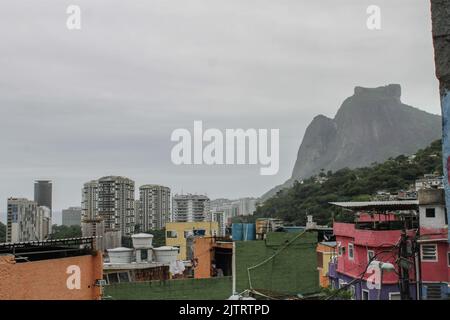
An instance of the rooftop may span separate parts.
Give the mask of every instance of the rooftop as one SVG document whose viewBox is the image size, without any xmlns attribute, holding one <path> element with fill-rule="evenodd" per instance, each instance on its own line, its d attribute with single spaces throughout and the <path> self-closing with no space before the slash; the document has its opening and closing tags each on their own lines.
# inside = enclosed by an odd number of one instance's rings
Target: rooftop
<svg viewBox="0 0 450 320">
<path fill-rule="evenodd" d="M 341 207 L 353 210 L 373 210 L 382 211 L 405 210 L 417 210 L 419 205 L 419 200 L 399 200 L 397 201 L 378 201 L 356 202 L 330 202 L 330 204 Z"/>
<path fill-rule="evenodd" d="M 0 255 L 9 254 L 14 255 L 15 259 L 17 263 L 51 259 L 55 259 L 78 256 L 93 254 L 95 252 L 94 245 L 94 241 L 95 237 L 81 237 L 79 238 L 56 239 L 50 240 L 25 242 L 9 243 L 0 243 Z"/>
</svg>

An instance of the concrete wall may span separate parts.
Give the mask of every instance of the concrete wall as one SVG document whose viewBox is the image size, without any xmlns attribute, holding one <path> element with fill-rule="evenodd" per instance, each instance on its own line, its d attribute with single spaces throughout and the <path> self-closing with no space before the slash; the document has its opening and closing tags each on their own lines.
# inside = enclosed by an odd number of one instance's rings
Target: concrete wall
<svg viewBox="0 0 450 320">
<path fill-rule="evenodd" d="M 99 287 L 94 286 L 96 279 L 102 279 L 102 269 L 103 267 L 102 256 L 99 254 L 95 256 L 89 255 L 58 259 L 43 260 L 32 262 L 15 263 L 13 255 L 6 255 L 0 256 L 0 300 L 39 300 L 43 299 L 54 300 L 95 300 L 100 298 L 100 291 Z M 68 289 L 67 280 L 72 275 L 67 273 L 67 268 L 73 265 L 80 267 L 80 289 Z"/>
<path fill-rule="evenodd" d="M 435 229 L 445 228 L 446 222 L 446 218 L 445 207 L 442 205 L 421 205 L 419 209 L 420 225 L 421 228 L 437 228 Z M 432 209 L 434 208 L 435 213 L 435 217 L 427 217 L 426 214 L 427 209 Z"/>
</svg>

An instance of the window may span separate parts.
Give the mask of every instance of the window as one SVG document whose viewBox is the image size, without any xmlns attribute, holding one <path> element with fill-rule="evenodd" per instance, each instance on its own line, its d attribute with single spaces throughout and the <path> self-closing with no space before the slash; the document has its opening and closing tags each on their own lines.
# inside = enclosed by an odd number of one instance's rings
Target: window
<svg viewBox="0 0 450 320">
<path fill-rule="evenodd" d="M 348 255 L 349 259 L 353 260 L 354 258 L 354 246 L 353 244 L 349 244 L 348 247 Z"/>
<path fill-rule="evenodd" d="M 166 237 L 169 238 L 177 238 L 177 232 L 175 231 L 167 231 L 166 233 Z"/>
<path fill-rule="evenodd" d="M 438 300 L 442 299 L 442 288 L 440 284 L 438 283 L 425 283 L 424 285 L 426 288 L 426 296 L 427 300 Z"/>
<path fill-rule="evenodd" d="M 425 244 L 421 245 L 421 257 L 422 261 L 426 262 L 429 261 L 433 262 L 434 261 L 438 261 L 437 252 L 437 245 L 435 244 Z"/>
<path fill-rule="evenodd" d="M 342 256 L 343 255 L 345 250 L 344 251 L 344 246 L 343 248 L 341 242 L 338 242 L 337 247 L 338 245 L 338 256 Z"/>
<path fill-rule="evenodd" d="M 339 280 L 339 289 L 344 287 L 346 285 L 348 284 L 344 281 L 345 280 L 339 279 Z"/>
<path fill-rule="evenodd" d="M 374 251 L 372 250 L 368 250 L 367 253 L 367 258 L 368 262 L 372 261 L 375 255 Z"/>
<path fill-rule="evenodd" d="M 448 254 L 448 265 L 450 268 L 450 252 L 446 253 Z"/>
<path fill-rule="evenodd" d="M 206 232 L 206 230 L 202 229 L 197 229 L 193 230 L 194 235 L 197 236 L 205 236 Z"/>
<path fill-rule="evenodd" d="M 364 300 L 369 300 L 369 291 L 365 289 L 362 289 L 362 294 L 361 299 Z"/>
<path fill-rule="evenodd" d="M 401 297 L 400 292 L 390 292 L 389 295 L 389 300 L 401 300 Z"/>
<path fill-rule="evenodd" d="M 435 208 L 426 208 L 426 214 L 425 212 L 426 218 L 435 218 Z"/>
</svg>

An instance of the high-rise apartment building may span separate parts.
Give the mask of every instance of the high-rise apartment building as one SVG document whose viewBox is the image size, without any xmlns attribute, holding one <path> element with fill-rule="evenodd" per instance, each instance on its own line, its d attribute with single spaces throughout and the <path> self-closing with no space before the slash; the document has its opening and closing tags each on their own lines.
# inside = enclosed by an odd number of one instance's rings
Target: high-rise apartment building
<svg viewBox="0 0 450 320">
<path fill-rule="evenodd" d="M 135 199 L 134 195 L 135 187 L 134 181 L 125 177 L 115 176 L 108 176 L 98 179 L 98 215 L 104 219 L 105 231 L 120 230 L 123 236 L 133 234 L 135 226 L 135 214 L 134 210 L 135 204 Z"/>
<path fill-rule="evenodd" d="M 34 186 L 34 200 L 37 204 L 39 206 L 44 206 L 52 210 L 52 182 L 49 180 L 36 180 Z"/>
<path fill-rule="evenodd" d="M 23 198 L 9 198 L 7 201 L 7 219 L 6 242 L 20 242 L 41 240 L 45 240 L 51 231 L 51 216 L 49 208 L 42 206 L 41 207 L 34 201 Z"/>
<path fill-rule="evenodd" d="M 37 209 L 37 227 L 38 239 L 43 240 L 48 239 L 49 236 L 52 232 L 52 228 L 51 211 L 50 209 L 44 206 L 38 206 Z"/>
<path fill-rule="evenodd" d="M 67 209 L 62 210 L 62 225 L 69 226 L 80 226 L 81 224 L 81 211 L 82 211 L 81 207 L 70 207 Z"/>
<path fill-rule="evenodd" d="M 88 182 L 83 185 L 82 194 L 82 201 L 81 205 L 82 215 L 82 220 L 87 220 L 96 219 L 98 215 L 98 181 L 94 180 Z"/>
<path fill-rule="evenodd" d="M 190 194 L 184 195 L 178 195 L 178 194 L 173 197 L 172 202 L 172 222 L 192 222 L 211 221 L 210 208 L 210 200 L 207 196 L 203 195 L 194 195 Z"/>
<path fill-rule="evenodd" d="M 164 228 L 169 219 L 170 209 L 170 188 L 158 185 L 144 185 L 139 188 L 140 193 L 139 208 L 140 209 L 139 214 L 140 219 L 139 223 L 142 231 L 146 231 L 156 229 L 160 229 Z"/>
<path fill-rule="evenodd" d="M 244 216 L 253 215 L 256 209 L 257 201 L 255 198 L 240 198 L 239 200 L 238 198 L 239 206 L 239 214 L 237 215 Z"/>
</svg>

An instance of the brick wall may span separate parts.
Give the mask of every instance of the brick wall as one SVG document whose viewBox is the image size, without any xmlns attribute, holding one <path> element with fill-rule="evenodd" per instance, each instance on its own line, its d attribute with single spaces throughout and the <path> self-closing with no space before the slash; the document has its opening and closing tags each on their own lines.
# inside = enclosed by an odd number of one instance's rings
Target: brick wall
<svg viewBox="0 0 450 320">
<path fill-rule="evenodd" d="M 102 279 L 102 256 L 98 255 L 94 256 L 88 255 L 66 258 L 43 260 L 31 262 L 16 263 L 11 255 L 0 256 L 0 300 L 10 299 L 9 300 L 29 299 L 34 300 L 46 299 L 55 300 L 59 299 L 68 300 L 91 300 L 100 298 L 100 289 L 94 285 L 96 279 Z M 67 284 L 67 279 L 71 275 L 67 273 L 67 266 L 75 265 L 80 267 L 81 274 L 80 281 L 81 285 L 80 289 L 68 289 Z"/>
</svg>

